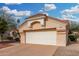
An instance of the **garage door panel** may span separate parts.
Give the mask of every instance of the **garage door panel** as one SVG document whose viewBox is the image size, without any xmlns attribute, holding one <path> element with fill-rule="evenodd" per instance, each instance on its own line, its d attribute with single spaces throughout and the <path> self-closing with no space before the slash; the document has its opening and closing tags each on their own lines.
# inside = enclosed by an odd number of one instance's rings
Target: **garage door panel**
<svg viewBox="0 0 79 59">
<path fill-rule="evenodd" d="M 39 32 L 33 31 L 35 32 L 26 32 L 26 43 L 37 44 L 50 45 L 56 45 L 56 31 L 37 31 Z"/>
</svg>

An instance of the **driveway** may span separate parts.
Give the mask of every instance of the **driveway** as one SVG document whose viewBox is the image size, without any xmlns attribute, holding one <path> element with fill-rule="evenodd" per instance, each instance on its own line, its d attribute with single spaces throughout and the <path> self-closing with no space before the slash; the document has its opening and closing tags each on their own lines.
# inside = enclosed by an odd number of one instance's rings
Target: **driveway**
<svg viewBox="0 0 79 59">
<path fill-rule="evenodd" d="M 79 56 L 79 40 L 78 42 L 72 43 L 69 45 L 65 47 L 59 47 L 55 52 L 53 55 L 56 56 Z"/>
<path fill-rule="evenodd" d="M 71 44 L 65 47 L 49 46 L 43 45 L 36 45 L 32 44 L 30 45 L 31 44 L 23 45 L 16 44 L 13 46 L 9 47 L 0 49 L 0 55 L 3 56 L 79 56 L 79 42 L 78 42 Z"/>
<path fill-rule="evenodd" d="M 26 45 L 18 45 L 5 48 L 1 49 L 0 50 L 0 55 L 5 56 L 49 56 L 53 55 L 58 47 L 54 46 L 49 46 L 43 45 L 45 46 L 41 45 L 37 45 L 31 44 L 33 45 L 28 44 Z"/>
</svg>

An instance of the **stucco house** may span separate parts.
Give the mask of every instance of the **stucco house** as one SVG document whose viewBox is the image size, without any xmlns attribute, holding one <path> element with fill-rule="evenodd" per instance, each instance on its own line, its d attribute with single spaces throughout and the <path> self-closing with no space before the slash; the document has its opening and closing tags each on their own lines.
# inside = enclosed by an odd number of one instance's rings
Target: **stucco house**
<svg viewBox="0 0 79 59">
<path fill-rule="evenodd" d="M 66 46 L 68 41 L 68 22 L 64 20 L 62 20 L 52 17 L 48 16 L 44 14 L 35 14 L 37 15 L 30 16 L 30 17 L 26 19 L 26 21 L 19 26 L 19 32 L 21 37 L 20 40 L 21 44 L 34 44 L 47 45 L 51 45 L 62 46 Z"/>
</svg>

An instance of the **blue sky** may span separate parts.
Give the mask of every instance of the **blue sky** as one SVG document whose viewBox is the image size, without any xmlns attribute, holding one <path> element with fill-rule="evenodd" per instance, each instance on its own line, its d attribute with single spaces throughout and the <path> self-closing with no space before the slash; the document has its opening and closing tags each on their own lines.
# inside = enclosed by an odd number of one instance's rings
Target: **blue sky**
<svg viewBox="0 0 79 59">
<path fill-rule="evenodd" d="M 19 18 L 22 23 L 24 21 L 24 17 L 25 18 L 38 13 L 44 13 L 48 15 L 49 16 L 58 18 L 63 19 L 75 20 L 78 21 L 79 20 L 78 16 L 79 18 L 79 4 L 75 3 L 50 3 L 52 4 L 46 3 L 12 3 L 14 4 L 6 3 L 0 3 L 0 10 L 4 10 L 7 14 L 14 14 L 14 15 L 16 18 L 17 20 Z"/>
</svg>

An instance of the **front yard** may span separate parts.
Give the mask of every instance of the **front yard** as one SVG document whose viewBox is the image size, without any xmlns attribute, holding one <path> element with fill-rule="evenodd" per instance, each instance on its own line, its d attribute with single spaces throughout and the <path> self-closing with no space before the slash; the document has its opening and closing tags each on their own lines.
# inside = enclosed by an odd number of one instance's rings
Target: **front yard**
<svg viewBox="0 0 79 59">
<path fill-rule="evenodd" d="M 13 42 L 8 41 L 10 42 L 3 42 L 1 43 L 0 41 L 0 55 L 2 56 L 6 55 L 4 56 L 79 56 L 79 40 L 76 42 L 72 42 L 68 45 L 66 47 L 52 46 L 47 45 L 49 46 L 43 45 L 35 45 L 33 44 L 21 45 L 19 43 L 15 42 L 11 41 Z"/>
<path fill-rule="evenodd" d="M 0 43 L 0 49 L 3 48 L 9 47 L 13 45 L 10 44 L 6 44 L 8 43 L 3 44 L 5 43 Z"/>
<path fill-rule="evenodd" d="M 54 54 L 54 56 L 79 56 L 79 41 L 78 41 L 74 43 L 72 43 L 66 47 L 59 47 Z"/>
<path fill-rule="evenodd" d="M 3 40 L 5 41 L 0 41 L 0 49 L 12 46 L 16 43 L 19 43 L 15 41 Z"/>
<path fill-rule="evenodd" d="M 7 48 L 0 49 L 0 55 L 5 56 L 3 55 L 8 56 L 79 56 L 79 40 L 78 42 L 71 44 L 65 47 L 51 46 L 47 46 L 43 45 L 45 46 L 41 45 L 29 45 L 31 44 L 23 45 L 19 45 L 18 43 L 18 45 L 14 43 L 16 45 L 12 46 L 8 45 L 10 46 Z M 6 45 L 6 44 L 2 46 L 6 46 L 6 48 L 8 44 Z"/>
</svg>

